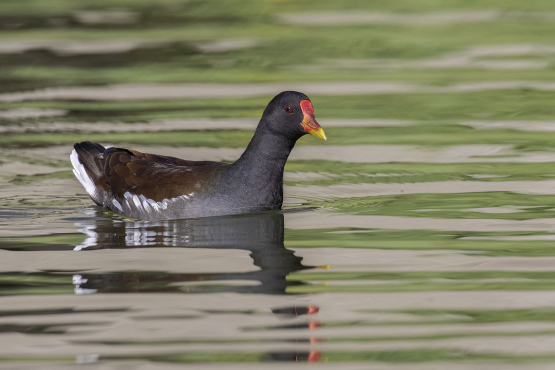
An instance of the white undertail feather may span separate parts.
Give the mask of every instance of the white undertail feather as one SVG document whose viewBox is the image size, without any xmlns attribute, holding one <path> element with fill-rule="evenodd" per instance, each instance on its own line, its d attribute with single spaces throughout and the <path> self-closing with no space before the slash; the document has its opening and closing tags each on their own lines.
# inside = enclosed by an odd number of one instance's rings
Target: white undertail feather
<svg viewBox="0 0 555 370">
<path fill-rule="evenodd" d="M 76 150 L 74 149 L 71 154 L 70 157 L 71 162 L 74 168 L 73 172 L 86 191 L 93 199 L 97 200 L 96 187 L 92 179 L 88 175 L 83 164 L 80 163 Z"/>
</svg>

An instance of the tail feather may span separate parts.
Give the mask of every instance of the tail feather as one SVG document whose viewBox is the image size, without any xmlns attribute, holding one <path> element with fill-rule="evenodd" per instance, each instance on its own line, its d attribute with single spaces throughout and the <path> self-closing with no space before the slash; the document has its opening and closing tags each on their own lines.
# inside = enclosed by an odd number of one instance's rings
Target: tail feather
<svg viewBox="0 0 555 370">
<path fill-rule="evenodd" d="M 80 143 L 74 144 L 74 148 L 78 156 L 80 161 L 85 167 L 94 177 L 100 177 L 104 176 L 103 152 L 107 149 L 99 144 L 86 141 Z"/>
<path fill-rule="evenodd" d="M 70 158 L 74 168 L 73 172 L 91 198 L 99 205 L 104 205 L 104 191 L 107 185 L 104 173 L 104 161 L 103 154 L 106 149 L 98 143 L 86 142 L 78 143 L 74 145 L 74 149 L 71 154 Z"/>
</svg>

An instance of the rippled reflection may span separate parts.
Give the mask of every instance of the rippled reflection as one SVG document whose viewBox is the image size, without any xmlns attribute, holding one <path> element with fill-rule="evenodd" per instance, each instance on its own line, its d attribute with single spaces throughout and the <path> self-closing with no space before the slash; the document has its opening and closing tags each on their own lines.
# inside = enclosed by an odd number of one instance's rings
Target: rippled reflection
<svg viewBox="0 0 555 370">
<path fill-rule="evenodd" d="M 313 267 L 302 265 L 302 259 L 284 247 L 284 214 L 275 212 L 270 212 L 237 216 L 154 222 L 119 220 L 103 217 L 101 211 L 96 211 L 96 217 L 77 224 L 79 230 L 87 235 L 83 243 L 77 246 L 74 250 L 82 251 L 104 249 L 172 247 L 248 250 L 255 266 L 261 270 L 233 273 L 180 273 L 150 272 L 122 272 L 75 275 L 73 279 L 77 294 L 85 294 L 99 292 L 183 292 L 184 288 L 177 283 L 203 282 L 202 285 L 187 285 L 186 292 L 243 292 L 273 294 L 285 294 L 287 286 L 304 284 L 297 281 L 287 281 L 286 277 L 289 273 Z M 257 285 L 227 285 L 207 284 L 207 282 L 238 281 L 254 281 Z"/>
</svg>

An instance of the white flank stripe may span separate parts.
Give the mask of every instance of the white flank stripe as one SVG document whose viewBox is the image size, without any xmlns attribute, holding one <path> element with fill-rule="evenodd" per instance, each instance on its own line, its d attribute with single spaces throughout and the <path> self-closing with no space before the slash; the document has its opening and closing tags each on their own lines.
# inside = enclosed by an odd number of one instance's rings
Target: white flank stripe
<svg viewBox="0 0 555 370">
<path fill-rule="evenodd" d="M 143 208 L 144 208 L 146 212 L 151 212 L 151 209 L 147 200 L 145 196 L 141 194 L 140 196 L 140 200 L 142 201 Z"/>
<path fill-rule="evenodd" d="M 158 203 L 151 199 L 147 199 L 147 200 L 150 205 L 154 210 L 156 212 L 160 212 Z"/>
<path fill-rule="evenodd" d="M 142 211 L 143 209 L 141 202 L 138 196 L 134 195 L 133 196 L 133 201 L 136 207 L 139 211 Z"/>
<path fill-rule="evenodd" d="M 190 197 L 195 193 L 191 193 L 187 195 L 181 195 L 177 197 L 169 199 L 165 199 L 160 202 L 157 202 L 151 199 L 147 198 L 142 194 L 138 196 L 134 195 L 128 191 L 123 194 L 124 198 L 125 199 L 121 202 L 129 208 L 132 208 L 132 204 L 140 211 L 144 211 L 149 213 L 154 212 L 160 212 L 164 210 L 167 210 L 169 205 L 176 202 L 180 200 L 190 200 Z M 123 212 L 122 205 L 115 198 L 112 202 L 119 210 Z"/>
<path fill-rule="evenodd" d="M 121 212 L 123 212 L 123 210 L 121 204 L 115 199 L 113 199 L 112 202 L 115 207 Z"/>
</svg>

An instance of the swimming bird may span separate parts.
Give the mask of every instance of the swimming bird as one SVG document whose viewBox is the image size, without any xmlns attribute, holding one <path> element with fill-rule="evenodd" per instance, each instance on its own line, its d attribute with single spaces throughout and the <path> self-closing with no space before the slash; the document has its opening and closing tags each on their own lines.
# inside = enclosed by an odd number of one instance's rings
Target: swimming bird
<svg viewBox="0 0 555 370">
<path fill-rule="evenodd" d="M 275 96 L 266 107 L 248 147 L 237 161 L 231 164 L 207 161 L 192 161 L 166 156 L 144 153 L 134 150 L 115 147 L 107 147 L 87 141 L 75 144 L 70 157 L 75 175 L 95 203 L 121 215 L 131 218 L 146 220 L 180 219 L 237 214 L 280 209 L 283 202 L 283 172 L 286 161 L 297 140 L 307 133 L 326 140 L 325 132 L 315 119 L 312 103 L 306 95 L 296 91 L 285 91 Z"/>
</svg>

